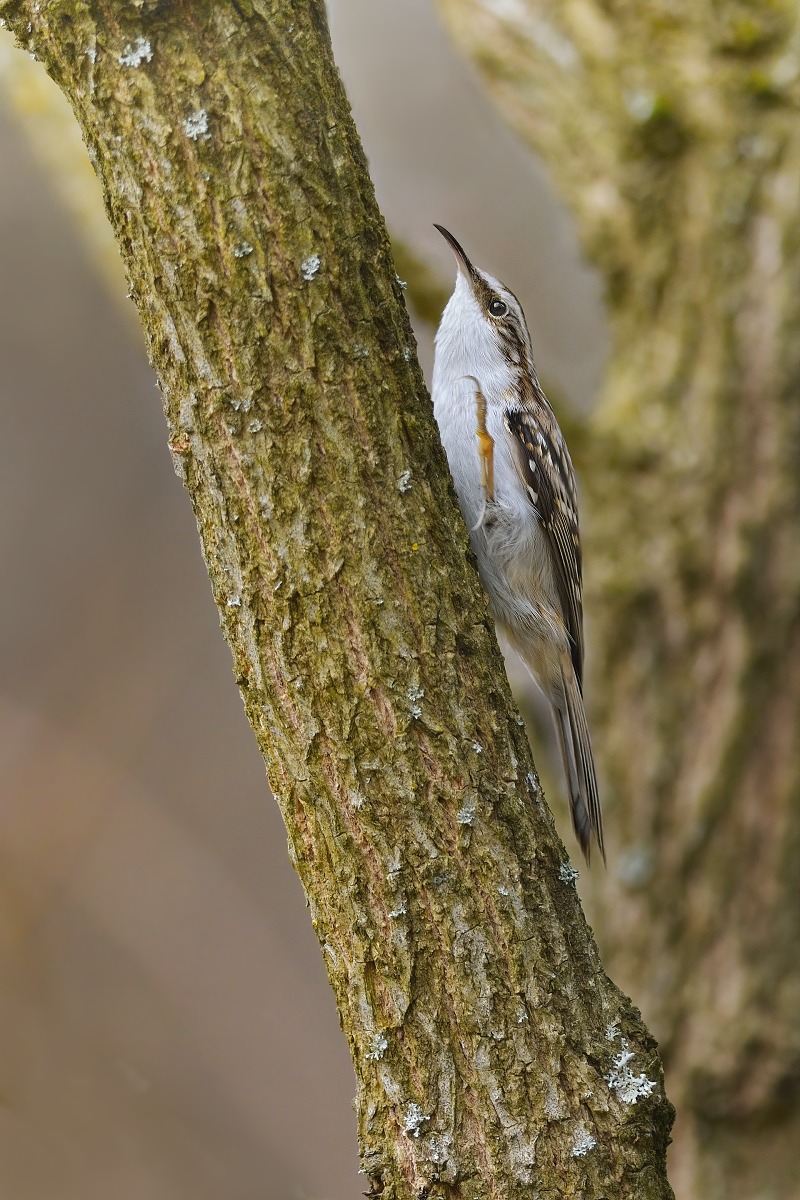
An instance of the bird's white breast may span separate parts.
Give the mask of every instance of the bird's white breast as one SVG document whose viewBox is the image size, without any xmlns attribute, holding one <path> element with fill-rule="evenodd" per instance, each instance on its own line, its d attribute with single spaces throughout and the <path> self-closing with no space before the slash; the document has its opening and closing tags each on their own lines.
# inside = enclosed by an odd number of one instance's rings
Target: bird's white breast
<svg viewBox="0 0 800 1200">
<path fill-rule="evenodd" d="M 435 415 L 462 512 L 468 529 L 473 530 L 485 509 L 477 435 L 478 421 L 475 383 L 470 379 L 462 378 L 452 381 L 438 376 L 434 369 L 434 383 L 432 391 Z M 534 516 L 531 504 L 523 492 L 513 460 L 511 438 L 504 424 L 504 406 L 489 403 L 487 407 L 486 423 L 487 431 L 494 440 L 494 474 L 495 500 L 509 518 L 528 525 Z M 496 394 L 498 385 L 502 388 L 507 380 L 496 380 L 484 374 L 483 379 L 476 373 L 485 396 Z"/>
</svg>

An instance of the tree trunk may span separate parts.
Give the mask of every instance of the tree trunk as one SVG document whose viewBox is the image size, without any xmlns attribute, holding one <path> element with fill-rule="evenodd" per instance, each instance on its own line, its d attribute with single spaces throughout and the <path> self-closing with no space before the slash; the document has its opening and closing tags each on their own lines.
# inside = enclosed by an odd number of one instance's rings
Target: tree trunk
<svg viewBox="0 0 800 1200">
<path fill-rule="evenodd" d="M 800 597 L 798 429 L 800 303 L 797 224 L 800 166 L 796 5 L 697 4 L 676 15 L 660 4 L 554 3 L 526 0 L 503 6 L 480 0 L 439 0 L 454 35 L 479 66 L 500 110 L 547 162 L 576 219 L 587 251 L 604 273 L 614 342 L 608 377 L 579 456 L 586 499 L 590 698 L 607 815 L 610 875 L 590 882 L 590 908 L 612 973 L 638 998 L 664 1049 L 670 1088 L 680 1112 L 672 1161 L 679 1194 L 704 1200 L 800 1195 L 796 1156 L 800 1133 L 800 1081 L 797 869 L 800 840 L 797 799 L 800 770 Z"/>
<path fill-rule="evenodd" d="M 322 2 L 52 0 L 49 4 L 0 0 L 0 11 L 25 48 L 41 58 L 74 107 L 99 176 L 164 395 L 172 453 L 192 499 L 211 580 L 245 706 L 278 797 L 355 1064 L 362 1163 L 373 1193 L 400 1200 L 415 1197 L 552 1197 L 668 1198 L 663 1159 L 671 1120 L 655 1046 L 635 1011 L 603 973 L 509 697 L 492 627 L 455 507 L 380 216 L 332 56 Z"/>
</svg>

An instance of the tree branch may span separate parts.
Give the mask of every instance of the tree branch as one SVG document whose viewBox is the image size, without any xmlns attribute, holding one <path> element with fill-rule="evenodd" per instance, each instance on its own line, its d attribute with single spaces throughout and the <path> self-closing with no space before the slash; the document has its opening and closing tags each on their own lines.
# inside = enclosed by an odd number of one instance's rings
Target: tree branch
<svg viewBox="0 0 800 1200">
<path fill-rule="evenodd" d="M 671 1120 L 655 1046 L 631 1005 L 604 976 L 512 706 L 487 609 L 470 561 L 365 162 L 334 64 L 322 4 L 58 0 L 46 5 L 2 0 L 0 11 L 25 47 L 40 56 L 75 108 L 101 182 L 164 396 L 172 453 L 189 492 L 237 680 L 283 814 L 355 1064 L 362 1163 L 375 1193 L 390 1197 L 528 1197 L 533 1182 L 540 1197 L 668 1198 L 663 1159 Z"/>
</svg>

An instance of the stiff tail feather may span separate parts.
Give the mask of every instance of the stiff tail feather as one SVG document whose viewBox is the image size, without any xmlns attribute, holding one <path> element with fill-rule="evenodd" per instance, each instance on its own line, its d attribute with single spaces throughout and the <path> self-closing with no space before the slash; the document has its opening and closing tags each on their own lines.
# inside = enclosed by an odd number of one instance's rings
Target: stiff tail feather
<svg viewBox="0 0 800 1200">
<path fill-rule="evenodd" d="M 605 860 L 601 807 L 589 731 L 582 697 L 573 673 L 571 679 L 563 678 L 563 702 L 554 706 L 555 720 L 570 797 L 571 814 L 574 830 L 588 864 L 590 858 L 591 838 L 594 833 L 602 858 Z"/>
</svg>

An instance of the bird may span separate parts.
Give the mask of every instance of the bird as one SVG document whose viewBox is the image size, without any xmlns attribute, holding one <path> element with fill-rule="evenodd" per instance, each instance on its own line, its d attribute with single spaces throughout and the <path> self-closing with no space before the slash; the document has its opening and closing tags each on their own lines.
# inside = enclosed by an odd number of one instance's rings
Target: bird
<svg viewBox="0 0 800 1200">
<path fill-rule="evenodd" d="M 562 756 L 574 831 L 588 864 L 593 838 L 605 862 L 602 816 L 595 765 L 583 697 L 583 657 L 582 557 L 575 472 L 555 415 L 538 380 L 527 323 L 518 298 L 504 284 L 473 264 L 455 237 L 443 226 L 435 225 L 455 254 L 457 269 L 455 288 L 445 307 L 436 335 L 432 387 L 433 408 L 458 500 L 495 622 L 515 649 L 550 704 Z"/>
</svg>

